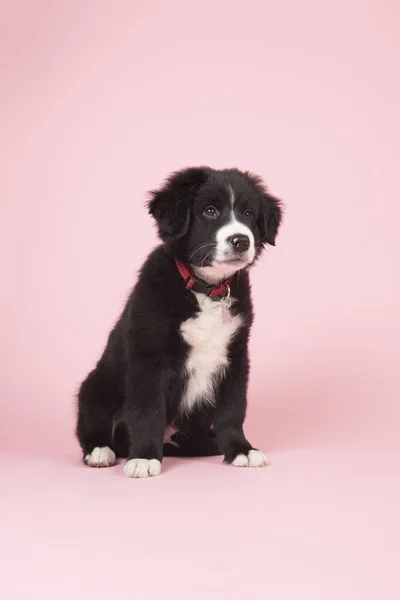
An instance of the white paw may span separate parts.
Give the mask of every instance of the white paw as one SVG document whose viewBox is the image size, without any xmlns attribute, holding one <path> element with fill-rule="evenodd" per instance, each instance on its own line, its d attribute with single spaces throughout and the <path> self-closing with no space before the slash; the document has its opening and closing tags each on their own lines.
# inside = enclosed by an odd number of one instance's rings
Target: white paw
<svg viewBox="0 0 400 600">
<path fill-rule="evenodd" d="M 232 463 L 233 466 L 238 467 L 259 467 L 268 465 L 268 460 L 262 451 L 253 449 L 248 452 L 247 456 L 246 454 L 238 454 Z"/>
<path fill-rule="evenodd" d="M 126 461 L 124 467 L 124 472 L 126 476 L 133 478 L 143 478 L 157 476 L 161 473 L 161 462 L 156 459 L 149 459 L 134 458 Z"/>
<path fill-rule="evenodd" d="M 86 455 L 84 460 L 89 466 L 96 467 L 107 467 L 112 466 L 115 462 L 116 456 L 114 452 L 107 446 L 103 447 L 95 447 L 91 453 Z"/>
</svg>

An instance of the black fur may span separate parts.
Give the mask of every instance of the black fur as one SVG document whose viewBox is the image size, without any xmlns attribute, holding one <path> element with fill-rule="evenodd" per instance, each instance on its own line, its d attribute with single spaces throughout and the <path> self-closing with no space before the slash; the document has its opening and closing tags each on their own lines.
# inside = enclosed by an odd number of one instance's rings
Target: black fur
<svg viewBox="0 0 400 600">
<path fill-rule="evenodd" d="M 117 323 L 111 332 L 105 349 L 95 368 L 82 383 L 78 397 L 78 415 L 76 432 L 84 457 L 96 447 L 109 446 L 119 457 L 157 459 L 161 461 L 164 455 L 189 456 L 224 454 L 226 462 L 232 462 L 237 455 L 253 448 L 243 434 L 249 368 L 248 339 L 253 317 L 248 270 L 243 270 L 232 277 L 231 294 L 238 300 L 231 309 L 234 314 L 242 314 L 244 324 L 229 345 L 229 367 L 217 386 L 214 405 L 203 404 L 188 415 L 183 415 L 179 408 L 186 381 L 185 364 L 189 347 L 180 334 L 181 323 L 197 314 L 198 308 L 196 297 L 186 288 L 174 262 L 174 256 L 192 265 L 211 265 L 213 260 L 210 244 L 204 248 L 199 248 L 212 239 L 229 209 L 226 190 L 228 185 L 234 191 L 237 202 L 236 208 L 241 214 L 249 208 L 253 215 L 245 218 L 256 239 L 256 259 L 266 243 L 274 246 L 282 215 L 280 202 L 269 194 L 258 177 L 235 169 L 218 171 L 205 167 L 187 169 L 173 174 L 159 191 L 152 192 L 148 210 L 156 221 L 162 244 L 152 252 L 142 267 L 139 278 Z M 219 219 L 206 219 L 202 213 L 208 205 L 216 206 L 220 213 Z M 172 436 L 172 443 L 164 444 L 164 430 L 171 424 L 179 431 Z"/>
</svg>

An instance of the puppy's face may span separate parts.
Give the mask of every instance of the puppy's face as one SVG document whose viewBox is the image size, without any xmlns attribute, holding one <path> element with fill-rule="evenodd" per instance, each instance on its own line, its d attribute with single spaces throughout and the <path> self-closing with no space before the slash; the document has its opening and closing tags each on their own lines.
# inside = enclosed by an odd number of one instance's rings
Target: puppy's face
<svg viewBox="0 0 400 600">
<path fill-rule="evenodd" d="M 266 242 L 274 246 L 282 216 L 280 202 L 269 195 L 258 177 L 235 169 L 218 171 L 203 167 L 186 169 L 172 175 L 160 190 L 153 192 L 149 205 L 150 212 L 156 220 L 161 239 L 170 245 L 176 256 L 193 267 L 201 277 L 212 282 L 231 276 L 239 270 L 249 267 L 260 254 Z"/>
</svg>

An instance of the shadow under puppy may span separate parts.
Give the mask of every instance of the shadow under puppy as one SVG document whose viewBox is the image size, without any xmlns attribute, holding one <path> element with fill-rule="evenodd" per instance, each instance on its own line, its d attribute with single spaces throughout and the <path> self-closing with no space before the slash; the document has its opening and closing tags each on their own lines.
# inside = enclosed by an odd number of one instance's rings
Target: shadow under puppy
<svg viewBox="0 0 400 600">
<path fill-rule="evenodd" d="M 95 368 L 82 383 L 78 396 L 78 414 L 76 432 L 87 466 L 106 467 L 114 464 L 117 457 L 127 457 L 123 471 L 129 477 L 146 477 L 160 474 L 163 456 L 206 456 L 223 454 L 227 463 L 242 467 L 264 466 L 267 462 L 263 452 L 252 447 L 243 432 L 249 369 L 248 342 L 253 316 L 248 270 L 257 259 L 266 244 L 274 245 L 282 217 L 281 202 L 268 193 L 259 177 L 236 169 L 216 170 L 206 167 L 184 169 L 172 174 L 158 191 L 152 192 L 148 207 L 157 224 L 159 235 L 163 243 L 152 252 L 142 267 L 138 280 Z"/>
</svg>

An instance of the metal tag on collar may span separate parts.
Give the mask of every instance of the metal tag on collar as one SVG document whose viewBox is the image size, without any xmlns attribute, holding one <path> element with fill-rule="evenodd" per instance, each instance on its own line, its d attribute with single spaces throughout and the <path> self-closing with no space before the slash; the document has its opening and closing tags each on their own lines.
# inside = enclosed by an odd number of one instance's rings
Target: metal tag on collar
<svg viewBox="0 0 400 600">
<path fill-rule="evenodd" d="M 230 288 L 231 287 L 227 286 L 227 294 L 222 298 L 221 303 L 222 315 L 222 319 L 223 323 L 228 323 L 231 321 L 232 317 L 230 310 L 231 304 L 232 306 L 232 301 L 230 295 Z"/>
</svg>

